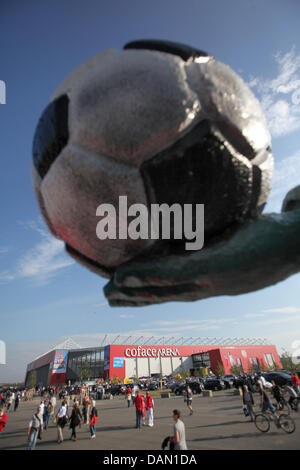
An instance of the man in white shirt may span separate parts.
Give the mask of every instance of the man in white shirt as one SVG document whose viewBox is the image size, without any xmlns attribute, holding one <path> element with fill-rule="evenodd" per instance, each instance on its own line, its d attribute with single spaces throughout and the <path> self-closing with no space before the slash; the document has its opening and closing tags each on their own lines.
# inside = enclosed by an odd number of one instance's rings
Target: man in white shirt
<svg viewBox="0 0 300 470">
<path fill-rule="evenodd" d="M 63 404 L 59 409 L 57 415 L 57 423 L 58 439 L 58 443 L 64 442 L 63 441 L 63 435 L 62 431 L 67 421 L 67 407 Z"/>
<path fill-rule="evenodd" d="M 185 435 L 185 427 L 184 423 L 180 420 L 180 411 L 178 410 L 173 410 L 173 418 L 175 422 L 174 429 L 174 436 L 171 438 L 174 444 L 174 450 L 187 450 L 187 447 Z"/>
</svg>

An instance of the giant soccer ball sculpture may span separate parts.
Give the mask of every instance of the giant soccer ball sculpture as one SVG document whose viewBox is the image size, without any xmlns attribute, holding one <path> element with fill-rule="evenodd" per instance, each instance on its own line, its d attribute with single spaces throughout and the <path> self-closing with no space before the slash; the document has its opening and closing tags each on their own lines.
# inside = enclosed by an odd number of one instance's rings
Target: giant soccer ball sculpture
<svg viewBox="0 0 300 470">
<path fill-rule="evenodd" d="M 128 205 L 139 203 L 149 207 L 154 203 L 205 204 L 205 246 L 211 246 L 232 230 L 260 214 L 267 200 L 271 185 L 273 158 L 270 149 L 270 138 L 259 103 L 242 79 L 227 66 L 205 53 L 183 45 L 159 41 L 138 41 L 126 45 L 123 51 L 106 50 L 86 62 L 69 75 L 57 89 L 39 121 L 34 138 L 32 171 L 35 190 L 43 216 L 52 234 L 65 242 L 67 252 L 78 261 L 99 275 L 113 279 L 120 267 L 136 260 L 162 262 L 165 257 L 188 256 L 183 247 L 184 241 L 122 238 L 99 240 L 96 234 L 97 217 L 96 210 L 100 204 L 109 203 L 118 208 L 119 196 L 127 196 Z M 134 285 L 135 274 L 131 273 L 131 284 L 125 285 L 123 294 L 111 299 L 111 304 L 138 305 L 168 300 L 176 300 L 176 294 L 169 296 L 167 292 L 160 299 L 141 293 L 140 300 L 130 302 L 125 290 Z"/>
</svg>

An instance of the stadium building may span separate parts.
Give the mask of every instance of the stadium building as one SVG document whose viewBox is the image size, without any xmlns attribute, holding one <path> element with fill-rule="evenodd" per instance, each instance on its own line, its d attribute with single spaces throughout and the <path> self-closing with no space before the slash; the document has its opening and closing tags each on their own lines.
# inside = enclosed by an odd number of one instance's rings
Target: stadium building
<svg viewBox="0 0 300 470">
<path fill-rule="evenodd" d="M 281 363 L 275 345 L 269 344 L 266 339 L 214 338 L 195 338 L 153 337 L 115 336 L 105 335 L 98 346 L 86 348 L 79 347 L 71 338 L 31 362 L 27 367 L 25 381 L 26 386 L 35 385 L 43 386 L 68 384 L 80 381 L 82 368 L 85 368 L 85 372 L 90 379 L 110 379 L 116 376 L 120 379 L 137 377 L 166 376 L 179 374 L 183 369 L 192 374 L 201 367 L 208 367 L 215 375 L 219 365 L 223 366 L 225 374 L 230 374 L 233 366 L 240 368 L 245 372 L 255 369 L 263 368 L 270 369 L 276 364 L 281 368 Z"/>
</svg>

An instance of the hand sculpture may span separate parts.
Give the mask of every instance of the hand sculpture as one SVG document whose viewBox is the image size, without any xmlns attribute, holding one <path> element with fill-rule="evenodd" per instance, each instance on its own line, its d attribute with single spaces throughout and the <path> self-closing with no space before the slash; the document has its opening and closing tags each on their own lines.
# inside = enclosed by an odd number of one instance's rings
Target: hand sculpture
<svg viewBox="0 0 300 470">
<path fill-rule="evenodd" d="M 197 252 L 191 252 L 181 255 L 160 257 L 149 259 L 137 259 L 126 263 L 118 267 L 112 279 L 104 288 L 105 294 L 111 306 L 139 306 L 172 301 L 192 301 L 220 295 L 238 295 L 254 291 L 277 283 L 296 273 L 300 270 L 300 185 L 286 194 L 280 214 L 266 214 L 249 221 L 234 232 L 222 240 Z"/>
</svg>

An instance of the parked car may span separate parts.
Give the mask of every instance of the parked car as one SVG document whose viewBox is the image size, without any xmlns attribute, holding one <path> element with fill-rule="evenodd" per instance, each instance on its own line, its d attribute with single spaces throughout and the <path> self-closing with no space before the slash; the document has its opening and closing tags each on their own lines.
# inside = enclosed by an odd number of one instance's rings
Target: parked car
<svg viewBox="0 0 300 470">
<path fill-rule="evenodd" d="M 150 391 L 151 390 L 155 390 L 159 389 L 160 386 L 158 382 L 152 381 L 154 382 L 151 382 L 147 385 L 146 389 Z"/>
<path fill-rule="evenodd" d="M 290 375 L 284 372 L 280 371 L 269 371 L 271 372 L 266 372 L 262 374 L 266 381 L 270 382 L 271 383 L 273 379 L 276 384 L 276 385 L 283 386 L 287 384 L 291 384 L 292 386 L 292 380 Z"/>
<path fill-rule="evenodd" d="M 108 391 L 110 394 L 114 395 L 118 395 L 125 394 L 126 387 L 124 385 L 116 384 L 114 385 L 112 385 Z"/>
<path fill-rule="evenodd" d="M 225 384 L 223 380 L 216 378 L 207 378 L 204 383 L 205 390 L 224 390 L 225 388 Z"/>
<path fill-rule="evenodd" d="M 234 381 L 230 376 L 225 376 L 220 379 L 224 382 L 226 390 L 227 389 L 229 389 L 233 387 L 235 382 Z"/>
<path fill-rule="evenodd" d="M 177 396 L 179 395 L 183 395 L 187 388 L 187 386 L 189 386 L 193 394 L 198 394 L 202 393 L 203 387 L 203 385 L 197 382 L 193 382 L 187 384 L 183 383 L 177 386 L 173 391 Z"/>
</svg>

